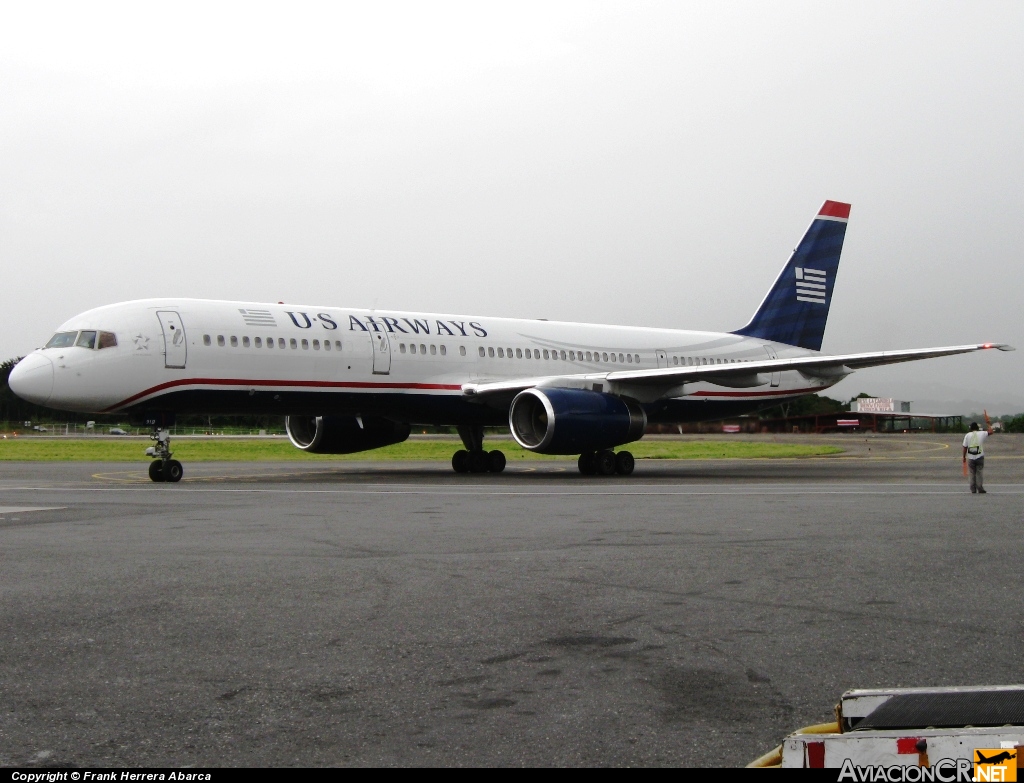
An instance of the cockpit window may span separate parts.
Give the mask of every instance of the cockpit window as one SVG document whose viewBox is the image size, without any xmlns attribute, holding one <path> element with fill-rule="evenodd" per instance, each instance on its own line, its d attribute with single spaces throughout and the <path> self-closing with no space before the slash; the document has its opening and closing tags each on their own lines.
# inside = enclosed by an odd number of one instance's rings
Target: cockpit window
<svg viewBox="0 0 1024 783">
<path fill-rule="evenodd" d="M 78 338 L 75 344 L 78 347 L 82 347 L 90 349 L 94 349 L 96 346 L 96 341 L 97 333 L 94 331 L 86 331 L 82 330 L 79 334 Z"/>
<path fill-rule="evenodd" d="M 117 347 L 117 339 L 114 333 L 100 331 L 99 335 L 98 349 Z"/>
<path fill-rule="evenodd" d="M 73 332 L 62 332 L 56 333 L 46 345 L 45 348 L 56 348 L 69 347 L 74 345 L 76 340 L 77 332 L 71 331 Z"/>
</svg>

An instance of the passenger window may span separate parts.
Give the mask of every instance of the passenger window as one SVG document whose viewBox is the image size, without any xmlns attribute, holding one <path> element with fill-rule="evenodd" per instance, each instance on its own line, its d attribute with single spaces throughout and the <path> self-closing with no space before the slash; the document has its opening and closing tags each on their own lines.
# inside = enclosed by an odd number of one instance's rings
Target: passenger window
<svg viewBox="0 0 1024 783">
<path fill-rule="evenodd" d="M 342 349 L 342 344 L 340 340 L 336 340 L 335 342 L 335 346 L 336 350 L 341 351 Z"/>
<path fill-rule="evenodd" d="M 626 355 L 627 363 L 632 363 L 633 357 L 632 359 L 632 355 L 628 354 Z"/>
<path fill-rule="evenodd" d="M 446 356 L 446 346 L 441 344 L 440 349 L 440 355 L 442 356 Z"/>
<path fill-rule="evenodd" d="M 677 356 L 673 356 L 673 365 L 678 367 L 679 361 Z"/>
<path fill-rule="evenodd" d="M 297 341 L 294 337 L 289 339 L 289 344 L 291 349 L 297 349 L 298 346 Z"/>
<path fill-rule="evenodd" d="M 247 348 L 250 347 L 250 340 L 248 336 L 243 336 L 242 341 L 242 345 Z"/>
<path fill-rule="evenodd" d="M 417 354 L 417 348 L 416 344 L 410 344 L 410 353 L 414 355 Z"/>
<path fill-rule="evenodd" d="M 426 355 L 427 351 L 426 347 L 424 344 L 420 344 L 419 349 L 420 347 L 420 353 L 424 355 Z"/>
<path fill-rule="evenodd" d="M 572 349 L 568 353 L 569 359 L 570 361 L 574 361 L 576 360 L 575 353 Z"/>
<path fill-rule="evenodd" d="M 224 336 L 218 334 L 217 341 L 218 346 L 223 347 L 225 346 L 225 340 Z"/>
<path fill-rule="evenodd" d="M 203 336 L 203 344 L 206 346 L 211 346 L 212 343 L 211 336 L 207 334 Z"/>
<path fill-rule="evenodd" d="M 316 350 L 320 350 L 320 343 L 318 339 L 314 339 L 312 342 L 313 349 Z"/>
<path fill-rule="evenodd" d="M 432 344 L 430 347 L 430 351 L 431 355 L 436 355 L 436 346 Z"/>
<path fill-rule="evenodd" d="M 620 353 L 618 356 L 618 359 L 621 364 L 624 360 L 623 354 Z"/>
<path fill-rule="evenodd" d="M 283 338 L 278 338 L 278 348 L 281 349 L 285 349 L 286 345 L 285 339 Z"/>
<path fill-rule="evenodd" d="M 484 346 L 480 346 L 478 350 L 479 350 L 479 356 L 484 358 L 486 354 Z"/>
<path fill-rule="evenodd" d="M 463 344 L 459 346 L 460 353 L 461 357 L 466 355 L 466 348 Z"/>
<path fill-rule="evenodd" d="M 406 345 L 402 342 L 399 346 L 399 349 L 401 354 L 405 354 L 407 351 Z"/>
<path fill-rule="evenodd" d="M 607 353 L 602 353 L 602 360 L 606 362 L 608 362 L 609 358 Z"/>
<path fill-rule="evenodd" d="M 238 339 L 236 336 L 232 336 L 231 335 L 230 340 L 231 347 L 238 347 Z"/>
<path fill-rule="evenodd" d="M 76 346 L 90 349 L 94 349 L 96 344 L 96 331 L 81 331 L 75 344 Z"/>
<path fill-rule="evenodd" d="M 257 349 L 258 348 L 262 347 L 262 339 L 258 336 L 254 338 L 254 345 Z"/>
<path fill-rule="evenodd" d="M 504 358 L 504 350 L 502 347 L 498 347 L 497 352 L 498 358 Z"/>
<path fill-rule="evenodd" d="M 489 347 L 488 350 L 488 355 L 493 358 L 495 355 L 495 351 L 493 347 Z"/>
<path fill-rule="evenodd" d="M 325 340 L 323 344 L 324 350 L 329 352 L 332 348 L 331 347 L 331 341 L 329 340 Z"/>
<path fill-rule="evenodd" d="M 526 350 L 525 348 L 525 358 L 529 359 L 532 358 L 531 349 L 527 348 Z"/>
<path fill-rule="evenodd" d="M 560 357 L 562 361 L 565 361 L 567 357 L 566 356 L 566 352 L 567 351 L 563 350 L 560 353 Z"/>
<path fill-rule="evenodd" d="M 610 355 L 610 359 L 613 363 L 617 361 L 616 355 L 615 353 L 611 353 Z"/>
<path fill-rule="evenodd" d="M 546 348 L 543 352 L 544 358 L 545 359 L 549 359 L 549 352 Z"/>
<path fill-rule="evenodd" d="M 309 343 L 307 339 L 302 339 L 301 342 L 303 351 L 304 350 L 308 350 L 309 348 Z"/>
<path fill-rule="evenodd" d="M 266 347 L 269 349 L 273 349 L 275 344 L 274 340 L 275 339 L 271 337 L 266 339 Z"/>
<path fill-rule="evenodd" d="M 634 360 L 636 363 L 640 363 L 640 356 L 638 355 L 634 355 Z"/>
<path fill-rule="evenodd" d="M 587 351 L 585 355 L 585 358 L 588 362 L 592 360 L 592 356 L 591 352 Z"/>
<path fill-rule="evenodd" d="M 523 354 L 522 353 L 522 349 L 518 348 L 516 350 L 516 357 L 518 358 L 522 358 Z"/>
</svg>

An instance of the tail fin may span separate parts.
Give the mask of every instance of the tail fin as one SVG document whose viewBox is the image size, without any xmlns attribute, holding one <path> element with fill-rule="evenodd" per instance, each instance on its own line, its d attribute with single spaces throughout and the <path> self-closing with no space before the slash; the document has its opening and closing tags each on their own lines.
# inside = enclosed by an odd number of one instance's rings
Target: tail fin
<svg viewBox="0 0 1024 783">
<path fill-rule="evenodd" d="M 733 333 L 813 350 L 820 350 L 822 342 L 850 211 L 850 204 L 826 201 L 750 322 Z"/>
</svg>

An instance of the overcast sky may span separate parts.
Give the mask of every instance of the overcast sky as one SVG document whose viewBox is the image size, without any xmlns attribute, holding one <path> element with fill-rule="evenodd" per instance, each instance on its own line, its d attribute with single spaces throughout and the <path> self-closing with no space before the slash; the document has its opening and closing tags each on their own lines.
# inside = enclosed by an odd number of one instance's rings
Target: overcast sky
<svg viewBox="0 0 1024 783">
<path fill-rule="evenodd" d="M 824 199 L 851 201 L 853 208 L 824 346 L 827 353 L 993 341 L 1010 342 L 1023 350 L 956 357 L 860 372 L 833 389 L 834 397 L 867 392 L 949 406 L 979 402 L 998 412 L 1024 411 L 1024 3 L 643 3 L 578 3 L 166 3 L 3 3 L 0 47 L 0 357 L 18 356 L 42 344 L 64 319 L 94 306 L 150 296 L 185 296 L 727 330 L 745 325 Z"/>
</svg>

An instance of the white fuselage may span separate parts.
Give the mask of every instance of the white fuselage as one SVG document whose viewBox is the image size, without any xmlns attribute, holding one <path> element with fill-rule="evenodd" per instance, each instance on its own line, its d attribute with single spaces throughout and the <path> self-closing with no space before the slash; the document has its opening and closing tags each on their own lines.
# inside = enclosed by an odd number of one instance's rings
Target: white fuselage
<svg viewBox="0 0 1024 783">
<path fill-rule="evenodd" d="M 484 404 L 466 397 L 463 385 L 531 376 L 585 375 L 591 379 L 622 370 L 745 362 L 812 355 L 808 350 L 734 334 L 455 315 L 356 310 L 333 307 L 162 298 L 121 303 L 88 311 L 65 322 L 57 333 L 107 332 L 116 336 L 116 346 L 88 348 L 71 345 L 39 349 L 21 362 L 18 393 L 34 402 L 65 410 L 101 413 L 155 410 L 178 413 L 382 413 L 413 423 L 500 422 L 508 405 Z M 758 376 L 746 383 L 698 381 L 662 388 L 641 400 L 653 420 L 706 419 L 764 407 L 782 399 L 820 391 L 836 381 L 791 370 Z M 610 384 L 606 391 L 629 393 Z"/>
</svg>

